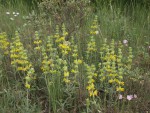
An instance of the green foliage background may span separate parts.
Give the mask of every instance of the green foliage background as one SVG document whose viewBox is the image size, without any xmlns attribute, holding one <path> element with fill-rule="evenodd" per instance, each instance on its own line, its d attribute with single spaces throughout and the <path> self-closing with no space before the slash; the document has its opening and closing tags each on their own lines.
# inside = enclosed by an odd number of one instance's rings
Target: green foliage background
<svg viewBox="0 0 150 113">
<path fill-rule="evenodd" d="M 111 3 L 116 5 L 127 6 L 138 5 L 145 6 L 149 8 L 150 6 L 150 0 L 90 0 L 90 2 L 94 4 L 94 7 L 98 7 L 104 5 L 109 5 Z M 16 4 L 20 3 L 20 2 L 28 5 L 31 9 L 36 8 L 37 8 L 38 3 L 42 2 L 43 1 L 45 0 L 6 0 L 8 1 L 4 0 L 0 0 L 0 3 L 4 5 L 8 5 L 10 4 L 15 6 Z M 66 0 L 52 0 L 54 2 L 60 3 L 58 2 L 64 2 L 65 4 Z M 81 0 L 77 0 L 75 1 L 79 1 Z M 47 0 L 50 1 L 51 1 L 51 0 Z"/>
</svg>

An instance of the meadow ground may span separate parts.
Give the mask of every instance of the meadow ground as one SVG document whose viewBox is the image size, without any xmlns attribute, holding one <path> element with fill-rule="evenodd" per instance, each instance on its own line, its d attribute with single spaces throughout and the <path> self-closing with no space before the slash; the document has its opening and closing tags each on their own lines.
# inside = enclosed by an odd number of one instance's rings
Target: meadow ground
<svg viewBox="0 0 150 113">
<path fill-rule="evenodd" d="M 109 2 L 90 2 L 86 0 L 76 1 L 76 2 L 72 0 L 64 2 L 49 1 L 44 0 L 38 4 L 35 1 L 27 3 L 22 0 L 11 2 L 5 2 L 1 0 L 0 9 L 0 93 L 0 113 L 149 113 L 150 111 L 150 32 L 150 12 L 149 5 L 135 3 L 128 4 Z"/>
</svg>

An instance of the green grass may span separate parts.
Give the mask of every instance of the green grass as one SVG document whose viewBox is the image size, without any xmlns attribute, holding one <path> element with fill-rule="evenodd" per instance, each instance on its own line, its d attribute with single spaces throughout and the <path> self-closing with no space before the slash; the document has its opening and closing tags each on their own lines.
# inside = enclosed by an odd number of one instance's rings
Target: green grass
<svg viewBox="0 0 150 113">
<path fill-rule="evenodd" d="M 143 6 L 135 4 L 123 6 L 121 3 L 113 4 L 104 3 L 103 5 L 97 3 L 96 7 L 90 4 L 84 5 L 85 2 L 75 2 L 58 5 L 57 3 L 50 4 L 46 3 L 47 6 L 52 6 L 52 10 L 44 6 L 44 1 L 39 9 L 35 9 L 35 11 L 30 11 L 34 6 L 31 7 L 32 4 L 24 2 L 20 0 L 19 1 L 9 2 L 5 4 L 0 4 L 0 33 L 6 32 L 9 42 L 15 46 L 15 42 L 14 37 L 20 36 L 19 37 L 24 48 L 27 52 L 28 60 L 32 65 L 35 71 L 34 73 L 34 77 L 30 76 L 31 81 L 27 79 L 29 70 L 25 72 L 16 71 L 10 63 L 14 60 L 8 55 L 2 54 L 3 49 L 0 49 L 0 95 L 0 112 L 5 113 L 49 113 L 67 113 L 71 112 L 78 113 L 99 113 L 100 111 L 104 113 L 110 112 L 115 113 L 120 113 L 129 112 L 133 113 L 150 112 L 150 96 L 149 98 L 150 90 L 150 70 L 149 72 L 150 64 L 150 32 L 150 9 L 143 5 Z M 119 56 L 118 49 L 122 47 L 118 43 L 119 41 L 128 40 L 128 46 L 133 48 L 133 57 L 132 68 L 128 69 L 129 64 L 128 63 L 128 47 L 123 45 L 122 52 L 122 63 L 127 67 L 124 67 L 123 78 L 125 91 L 119 94 L 123 95 L 123 100 L 118 100 L 118 92 L 115 91 L 115 86 L 111 85 L 106 81 L 100 81 L 102 73 L 108 74 L 104 67 L 99 67 L 99 62 L 101 62 L 104 66 L 107 61 L 107 49 L 111 49 L 114 47 L 108 47 L 114 38 L 115 48 L 114 50 L 117 56 Z M 65 37 L 67 41 L 72 42 L 69 46 L 71 49 L 68 55 L 62 53 L 58 42 L 57 44 L 53 38 L 55 34 L 59 34 Z M 98 90 L 98 96 L 94 98 L 89 97 L 86 87 L 91 85 L 89 81 L 94 79 L 94 88 Z M 98 33 L 93 39 L 89 31 L 92 31 L 91 26 L 93 22 L 95 15 L 97 15 L 98 27 Z M 48 68 L 51 72 L 44 73 L 40 67 L 43 66 L 42 61 L 47 58 L 51 61 L 53 65 L 49 64 Z M 96 42 L 96 52 L 87 53 L 87 49 L 92 42 Z M 34 49 L 37 45 L 33 43 L 36 40 L 41 40 L 42 42 L 39 46 L 43 48 L 38 52 Z M 70 84 L 63 82 L 64 76 L 68 71 L 71 82 Z M 46 52 L 47 56 L 46 58 L 43 47 L 45 48 L 48 43 L 52 45 L 50 52 Z M 130 101 L 126 99 L 126 95 L 132 95 L 134 94 L 138 96 Z M 78 65 L 73 61 L 76 59 L 81 59 L 83 63 Z M 72 57 L 73 50 L 77 50 L 78 57 Z M 32 86 L 28 90 L 25 85 L 27 82 Z M 79 72 L 76 74 L 71 73 L 72 69 L 75 69 Z M 13 12 L 19 12 L 19 15 L 15 17 Z M 107 38 L 106 46 L 103 47 L 104 41 Z M 19 35 L 15 35 L 15 31 L 19 31 Z M 63 32 L 68 32 L 68 35 L 64 35 Z M 102 58 L 100 57 L 103 50 L 104 52 Z M 116 62 L 116 69 L 119 68 Z M 69 15 L 65 12 L 70 11 Z M 6 14 L 6 12 L 10 12 L 10 14 Z M 11 50 L 10 46 L 7 50 Z M 99 75 L 96 77 L 94 73 Z M 70 38 L 73 37 L 74 41 Z M 101 73 L 100 69 L 103 70 Z M 4 44 L 0 46 L 1 48 Z M 61 26 L 65 25 L 65 27 Z"/>
</svg>

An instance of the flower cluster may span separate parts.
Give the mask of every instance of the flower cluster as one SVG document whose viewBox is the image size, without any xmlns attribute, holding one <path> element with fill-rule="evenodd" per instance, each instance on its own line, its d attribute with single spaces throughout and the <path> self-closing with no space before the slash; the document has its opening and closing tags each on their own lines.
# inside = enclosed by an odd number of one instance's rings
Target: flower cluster
<svg viewBox="0 0 150 113">
<path fill-rule="evenodd" d="M 91 59 L 93 53 L 95 53 L 97 51 L 95 39 L 95 35 L 98 34 L 98 23 L 97 16 L 96 16 L 91 27 L 90 35 L 89 40 L 87 44 L 87 50 L 86 51 L 87 55 L 85 56 L 87 56 L 87 60 L 90 59 Z"/>
<path fill-rule="evenodd" d="M 7 36 L 5 32 L 4 33 L 0 33 L 0 49 L 3 51 L 1 52 L 5 54 L 5 55 L 9 54 L 9 46 L 10 44 L 7 38 Z"/>
<path fill-rule="evenodd" d="M 118 48 L 118 56 L 115 51 L 114 40 L 112 40 L 110 46 L 106 44 L 106 40 L 104 43 L 102 48 L 101 49 L 100 56 L 101 54 L 100 60 L 101 58 L 101 63 L 99 64 L 100 70 L 100 75 L 99 73 L 100 79 L 100 80 L 103 84 L 104 82 L 104 86 L 109 89 L 108 87 L 110 87 L 117 91 L 118 92 L 123 92 L 124 90 L 123 85 L 124 87 L 123 76 L 123 70 L 122 55 L 121 48 Z"/>
<path fill-rule="evenodd" d="M 90 97 L 94 97 L 97 96 L 98 92 L 95 87 L 94 83 L 95 83 L 94 77 L 98 76 L 97 75 L 97 73 L 95 73 L 96 69 L 94 65 L 88 66 L 90 65 L 86 64 L 85 65 L 87 71 L 88 85 L 86 88 L 88 90 L 89 94 Z"/>
<path fill-rule="evenodd" d="M 98 16 L 95 16 L 95 18 L 92 24 L 90 33 L 91 35 L 95 35 L 99 34 L 98 27 Z"/>
<path fill-rule="evenodd" d="M 24 47 L 20 40 L 20 38 L 18 33 L 16 30 L 15 38 L 13 38 L 13 41 L 10 46 L 10 51 L 11 65 L 18 71 L 22 71 L 25 75 L 27 71 L 27 76 L 25 77 L 26 81 L 26 85 L 25 83 L 26 88 L 30 88 L 29 80 L 30 81 L 31 81 L 31 77 L 32 79 L 34 72 L 34 68 L 33 70 L 32 65 L 28 58 L 27 53 L 27 52 Z"/>
<path fill-rule="evenodd" d="M 46 74 L 50 73 L 50 66 L 52 63 L 52 59 L 48 59 L 50 58 L 47 56 L 45 48 L 42 48 L 42 58 L 43 56 L 42 64 L 41 68 L 44 74 Z"/>
<path fill-rule="evenodd" d="M 127 95 L 126 98 L 126 99 L 130 101 L 130 100 L 138 98 L 137 97 L 137 95 L 135 94 L 131 95 Z M 124 98 L 122 94 L 119 94 L 118 99 L 120 100 Z"/>
<path fill-rule="evenodd" d="M 54 37 L 56 38 L 55 42 L 57 43 L 61 43 L 65 41 L 65 39 L 68 34 L 68 31 L 67 33 L 66 28 L 64 24 L 62 26 L 62 36 L 59 35 L 59 29 L 57 25 L 56 29 L 56 33 Z"/>
<path fill-rule="evenodd" d="M 19 12 L 11 12 L 13 13 L 9 12 L 6 12 L 6 15 L 11 15 L 10 20 L 13 20 L 11 21 L 16 20 L 11 16 L 14 15 L 12 16 L 17 17 L 19 14 Z"/>
<path fill-rule="evenodd" d="M 40 51 L 42 47 L 41 45 L 42 41 L 43 40 L 40 40 L 38 32 L 36 30 L 35 34 L 35 38 L 33 44 L 34 42 L 35 48 L 34 49 L 38 51 Z"/>
<path fill-rule="evenodd" d="M 61 49 L 61 53 L 64 55 L 67 55 L 71 50 L 70 46 L 70 42 L 68 41 L 63 41 L 63 43 L 61 44 L 59 44 L 59 48 Z"/>
<path fill-rule="evenodd" d="M 95 18 L 91 27 L 90 36 L 90 41 L 88 43 L 87 52 L 95 52 L 96 50 L 95 36 L 95 35 L 99 33 L 98 28 L 98 18 L 96 15 Z"/>
<path fill-rule="evenodd" d="M 63 66 L 64 64 L 63 69 L 63 71 L 64 75 L 63 73 L 64 77 L 63 80 L 66 84 L 70 83 L 69 77 L 69 73 L 70 74 L 68 70 L 67 61 L 65 60 L 63 60 Z"/>
<path fill-rule="evenodd" d="M 75 83 L 76 82 L 77 76 L 79 73 L 79 65 L 82 64 L 82 59 L 81 61 L 78 57 L 78 52 L 77 45 L 74 45 L 72 48 L 72 53 L 73 61 L 72 65 L 73 64 L 72 66 L 71 73 L 73 73 L 75 78 L 74 79 Z"/>
<path fill-rule="evenodd" d="M 71 51 L 70 42 L 65 40 L 65 39 L 68 34 L 68 32 L 66 32 L 66 29 L 64 23 L 62 26 L 62 37 L 58 37 L 60 38 L 56 39 L 56 42 L 59 42 L 59 46 L 58 44 L 60 50 L 61 50 L 62 55 L 65 56 L 66 55 Z"/>
<path fill-rule="evenodd" d="M 133 56 L 132 52 L 132 48 L 130 46 L 129 48 L 129 54 L 127 64 L 128 62 L 127 67 L 130 71 L 131 68 Z"/>
</svg>

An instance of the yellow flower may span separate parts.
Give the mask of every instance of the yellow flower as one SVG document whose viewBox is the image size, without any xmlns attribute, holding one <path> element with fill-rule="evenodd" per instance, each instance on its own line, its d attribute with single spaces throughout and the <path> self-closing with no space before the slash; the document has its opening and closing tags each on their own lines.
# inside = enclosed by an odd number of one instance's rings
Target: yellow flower
<svg viewBox="0 0 150 113">
<path fill-rule="evenodd" d="M 113 80 L 117 83 L 121 82 L 117 79 L 115 79 Z"/>
<path fill-rule="evenodd" d="M 89 91 L 90 98 L 92 96 L 94 96 L 92 97 L 97 96 L 98 92 L 97 90 L 93 91 Z"/>
<path fill-rule="evenodd" d="M 30 82 L 31 81 L 31 77 L 27 76 L 25 78 L 27 82 Z"/>
<path fill-rule="evenodd" d="M 59 44 L 59 47 L 63 49 L 67 49 L 69 47 L 65 44 Z"/>
<path fill-rule="evenodd" d="M 90 83 L 94 83 L 96 81 L 93 79 L 91 79 L 87 82 Z"/>
<path fill-rule="evenodd" d="M 57 41 L 54 42 L 63 42 L 65 39 L 65 37 L 61 37 L 55 40 Z"/>
<path fill-rule="evenodd" d="M 22 46 L 24 45 L 20 42 L 15 43 L 16 46 Z"/>
<path fill-rule="evenodd" d="M 103 81 L 107 78 L 104 76 L 99 80 Z"/>
<path fill-rule="evenodd" d="M 62 80 L 66 83 L 70 83 L 70 80 L 66 78 L 65 78 Z"/>
<path fill-rule="evenodd" d="M 82 62 L 82 60 L 78 59 L 79 60 L 74 60 L 74 63 L 77 64 L 81 64 Z"/>
<path fill-rule="evenodd" d="M 64 35 L 67 36 L 68 34 L 68 32 L 65 32 Z"/>
<path fill-rule="evenodd" d="M 37 44 L 37 45 L 43 42 L 41 40 L 37 40 L 33 42 L 35 43 L 33 44 Z"/>
<path fill-rule="evenodd" d="M 73 69 L 70 71 L 75 74 L 77 73 L 77 71 Z"/>
<path fill-rule="evenodd" d="M 79 55 L 77 53 L 73 53 L 72 55 L 73 57 L 77 57 Z"/>
<path fill-rule="evenodd" d="M 125 91 L 123 90 L 125 89 L 121 87 L 117 87 L 116 90 L 116 91 L 121 92 Z"/>
<path fill-rule="evenodd" d="M 26 83 L 25 86 L 27 89 L 30 89 L 30 84 Z"/>
<path fill-rule="evenodd" d="M 109 58 L 113 61 L 117 60 L 116 59 L 116 55 L 110 55 Z"/>
<path fill-rule="evenodd" d="M 96 89 L 93 93 L 94 96 L 97 96 L 98 92 Z"/>
<path fill-rule="evenodd" d="M 123 86 L 124 84 L 124 82 L 120 82 L 119 80 L 118 84 Z"/>
<path fill-rule="evenodd" d="M 93 35 L 99 34 L 99 31 L 91 31 L 90 34 Z"/>
<path fill-rule="evenodd" d="M 40 50 L 42 48 L 39 46 L 34 48 L 36 50 Z"/>
<path fill-rule="evenodd" d="M 112 79 L 111 79 L 107 82 L 112 83 L 115 81 Z"/>
<path fill-rule="evenodd" d="M 61 37 L 57 34 L 53 36 L 55 37 L 53 38 L 57 38 Z"/>
<path fill-rule="evenodd" d="M 82 64 L 82 60 L 78 59 L 78 64 Z"/>
<path fill-rule="evenodd" d="M 68 77 L 69 76 L 69 72 L 64 72 L 64 77 Z"/>
<path fill-rule="evenodd" d="M 15 54 L 11 54 L 10 57 L 13 58 L 18 58 L 19 56 Z"/>
<path fill-rule="evenodd" d="M 93 90 L 94 88 L 94 84 L 92 82 L 91 85 L 90 83 L 88 87 L 87 85 L 87 90 Z"/>
</svg>

